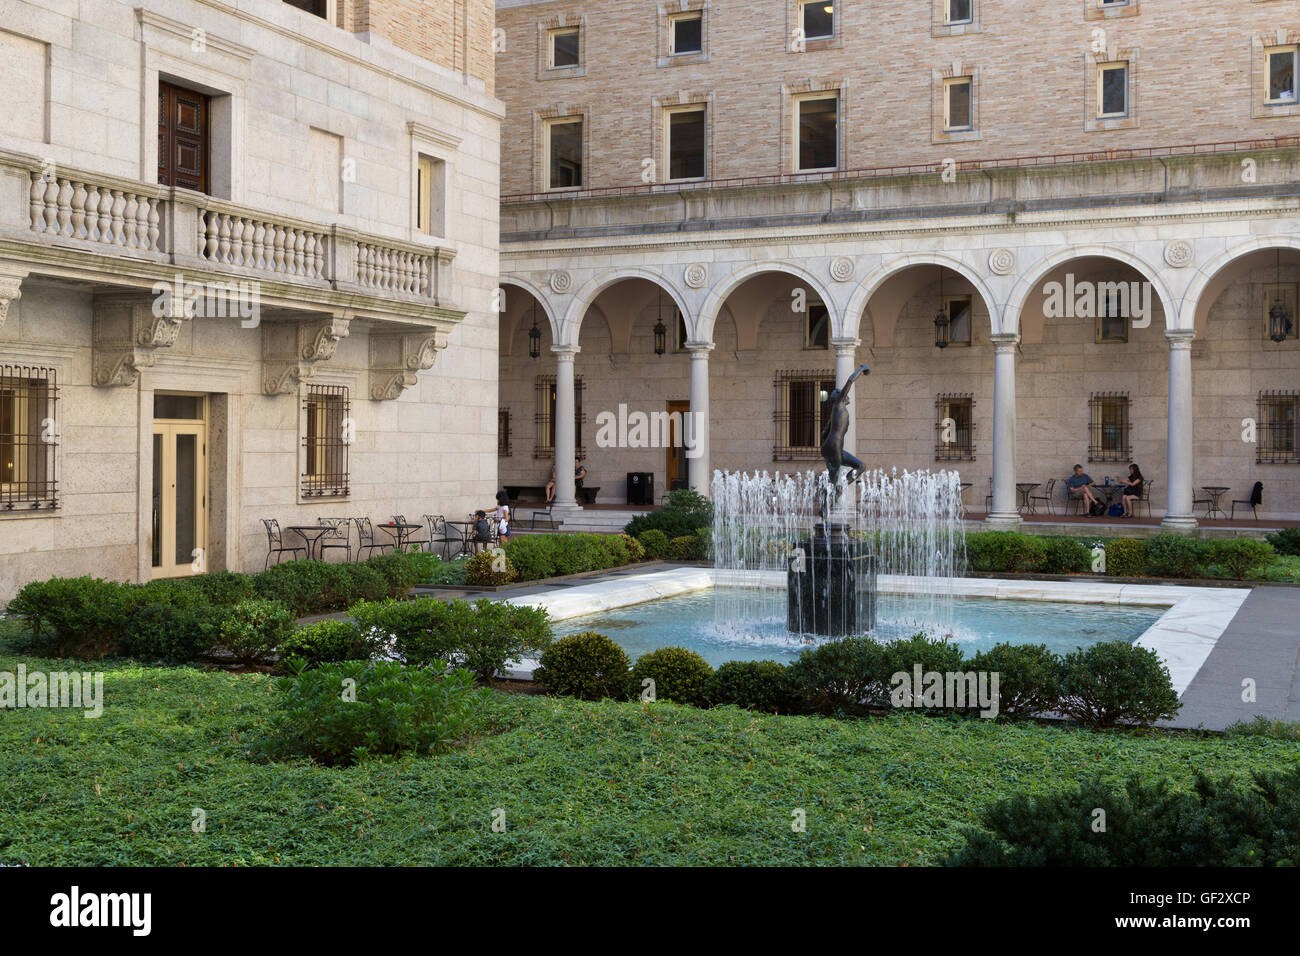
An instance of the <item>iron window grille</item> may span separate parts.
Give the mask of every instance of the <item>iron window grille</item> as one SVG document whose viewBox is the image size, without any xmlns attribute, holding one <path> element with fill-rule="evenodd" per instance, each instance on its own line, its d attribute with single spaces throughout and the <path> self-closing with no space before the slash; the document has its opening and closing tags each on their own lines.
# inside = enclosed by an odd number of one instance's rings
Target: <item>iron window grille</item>
<svg viewBox="0 0 1300 956">
<path fill-rule="evenodd" d="M 1090 398 L 1090 438 L 1088 460 L 1092 462 L 1126 462 L 1131 460 L 1129 399 L 1127 393 L 1094 393 Z"/>
<path fill-rule="evenodd" d="M 1256 464 L 1291 464 L 1300 463 L 1300 391 L 1266 391 L 1259 394 L 1257 415 L 1258 427 Z"/>
<path fill-rule="evenodd" d="M 774 436 L 773 460 L 815 460 L 820 456 L 821 430 L 827 408 L 827 401 L 822 399 L 820 393 L 825 392 L 828 396 L 835 386 L 834 373 L 829 371 L 811 371 L 781 370 L 775 375 Z"/>
<path fill-rule="evenodd" d="M 940 394 L 936 400 L 936 432 L 935 461 L 975 461 L 973 438 L 974 425 L 973 418 L 974 401 L 972 394 Z"/>
<path fill-rule="evenodd" d="M 535 382 L 535 420 L 536 428 L 533 459 L 552 459 L 555 454 L 556 388 L 556 375 L 538 375 Z M 574 387 L 574 412 L 575 456 L 580 459 L 586 457 L 582 441 L 582 426 L 585 421 L 583 409 L 584 382 L 582 376 L 575 376 Z"/>
<path fill-rule="evenodd" d="M 54 509 L 59 506 L 56 464 L 58 437 L 56 428 L 57 376 L 53 368 L 11 365 L 0 365 L 0 511 Z"/>
<path fill-rule="evenodd" d="M 509 409 L 502 408 L 498 410 L 498 457 L 510 457 L 512 453 L 511 442 L 511 426 Z"/>
<path fill-rule="evenodd" d="M 310 385 L 304 402 L 305 420 L 303 447 L 305 452 L 303 473 L 301 479 L 301 494 L 303 498 L 347 497 L 349 493 L 349 446 L 352 440 L 349 396 L 347 386 Z"/>
</svg>

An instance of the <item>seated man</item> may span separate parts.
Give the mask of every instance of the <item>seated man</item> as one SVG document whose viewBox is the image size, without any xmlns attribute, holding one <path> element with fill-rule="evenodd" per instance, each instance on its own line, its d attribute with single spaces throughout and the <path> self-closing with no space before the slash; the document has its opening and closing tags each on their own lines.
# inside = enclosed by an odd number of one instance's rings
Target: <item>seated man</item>
<svg viewBox="0 0 1300 956">
<path fill-rule="evenodd" d="M 1088 509 L 1089 514 L 1097 500 L 1091 489 L 1094 483 L 1090 476 L 1084 473 L 1082 465 L 1076 464 L 1073 468 L 1073 475 L 1066 482 L 1068 492 L 1072 498 L 1082 497 Z"/>
</svg>

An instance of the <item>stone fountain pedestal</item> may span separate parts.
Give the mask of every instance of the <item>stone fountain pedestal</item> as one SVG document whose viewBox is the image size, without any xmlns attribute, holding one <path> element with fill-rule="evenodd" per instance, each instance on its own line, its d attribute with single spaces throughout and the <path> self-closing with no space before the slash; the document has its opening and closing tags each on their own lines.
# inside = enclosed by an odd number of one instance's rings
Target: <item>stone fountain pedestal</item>
<svg viewBox="0 0 1300 956">
<path fill-rule="evenodd" d="M 833 637 L 862 634 L 874 629 L 876 622 L 876 569 L 874 556 L 869 553 L 866 544 L 848 534 L 848 525 L 840 523 L 817 523 L 811 537 L 801 540 L 787 568 L 787 629 L 794 633 L 810 633 Z"/>
</svg>

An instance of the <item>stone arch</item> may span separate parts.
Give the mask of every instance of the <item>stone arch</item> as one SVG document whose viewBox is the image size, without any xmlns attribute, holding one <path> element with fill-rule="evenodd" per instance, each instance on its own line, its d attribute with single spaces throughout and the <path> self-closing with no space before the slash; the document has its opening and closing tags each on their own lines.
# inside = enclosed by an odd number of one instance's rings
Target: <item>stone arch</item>
<svg viewBox="0 0 1300 956">
<path fill-rule="evenodd" d="M 556 314 L 547 298 L 539 286 L 527 279 L 512 275 L 507 275 L 502 277 L 499 283 L 501 288 L 512 285 L 517 287 L 528 293 L 535 299 L 545 315 L 551 331 L 552 341 L 557 341 L 558 324 Z M 518 324 L 527 310 L 525 310 L 509 320 L 509 336 L 506 341 L 511 341 L 518 328 Z M 501 315 L 510 315 L 509 295 L 506 299 L 507 310 Z"/>
<path fill-rule="evenodd" d="M 1177 329 L 1194 329 L 1198 327 L 1197 316 L 1206 314 L 1226 285 L 1218 282 L 1227 268 L 1238 260 L 1255 252 L 1276 249 L 1288 249 L 1300 251 L 1300 237 L 1280 234 L 1251 238 L 1228 248 L 1197 269 L 1183 296 L 1179 310 Z"/>
<path fill-rule="evenodd" d="M 861 321 L 873 295 L 890 280 L 910 268 L 927 265 L 949 268 L 971 283 L 989 311 L 991 330 L 994 334 L 1001 330 L 1001 315 L 1000 304 L 983 277 L 968 264 L 959 259 L 941 252 L 915 252 L 896 257 L 884 262 L 869 274 L 856 288 L 845 312 L 842 335 L 846 337 L 859 337 Z"/>
<path fill-rule="evenodd" d="M 682 292 L 663 275 L 641 267 L 621 267 L 591 279 L 575 292 L 562 321 L 563 335 L 556 338 L 556 343 L 574 346 L 578 344 L 582 322 L 600 294 L 619 282 L 631 279 L 643 279 L 662 288 L 673 300 L 685 318 L 688 330 L 692 328 L 692 316 Z"/>
<path fill-rule="evenodd" d="M 783 273 L 806 283 L 819 297 L 830 313 L 831 323 L 831 334 L 835 335 L 841 323 L 836 301 L 823 281 L 801 265 L 771 261 L 763 261 L 750 264 L 730 273 L 713 286 L 705 300 L 696 323 L 692 325 L 688 315 L 688 329 L 694 341 L 712 341 L 715 327 L 722 308 L 730 296 L 750 279 L 764 273 Z"/>
</svg>

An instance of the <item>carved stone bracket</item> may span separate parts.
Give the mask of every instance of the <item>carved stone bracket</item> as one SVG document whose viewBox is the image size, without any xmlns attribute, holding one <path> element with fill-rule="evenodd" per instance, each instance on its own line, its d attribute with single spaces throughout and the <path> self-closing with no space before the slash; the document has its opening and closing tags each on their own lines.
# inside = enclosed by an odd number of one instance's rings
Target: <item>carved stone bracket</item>
<svg viewBox="0 0 1300 956">
<path fill-rule="evenodd" d="M 174 346 L 184 322 L 193 318 L 193 304 L 172 297 L 106 294 L 95 297 L 93 307 L 92 384 L 103 387 L 132 386 L 138 379 L 140 371 L 154 365 L 156 350 Z"/>
<path fill-rule="evenodd" d="M 263 390 L 266 395 L 292 394 L 300 383 L 310 379 L 317 364 L 333 358 L 339 341 L 349 334 L 350 315 L 333 315 L 323 319 L 309 319 L 294 321 L 271 321 L 262 323 L 263 375 Z"/>
<path fill-rule="evenodd" d="M 426 329 L 416 332 L 395 332 L 372 330 L 370 334 L 370 397 L 375 400 L 395 400 L 405 389 L 416 385 L 419 371 L 433 368 L 438 352 L 447 346 L 447 331 L 442 329 Z"/>
<path fill-rule="evenodd" d="M 10 303 L 21 298 L 21 290 L 22 276 L 0 275 L 0 329 L 5 325 Z"/>
</svg>

